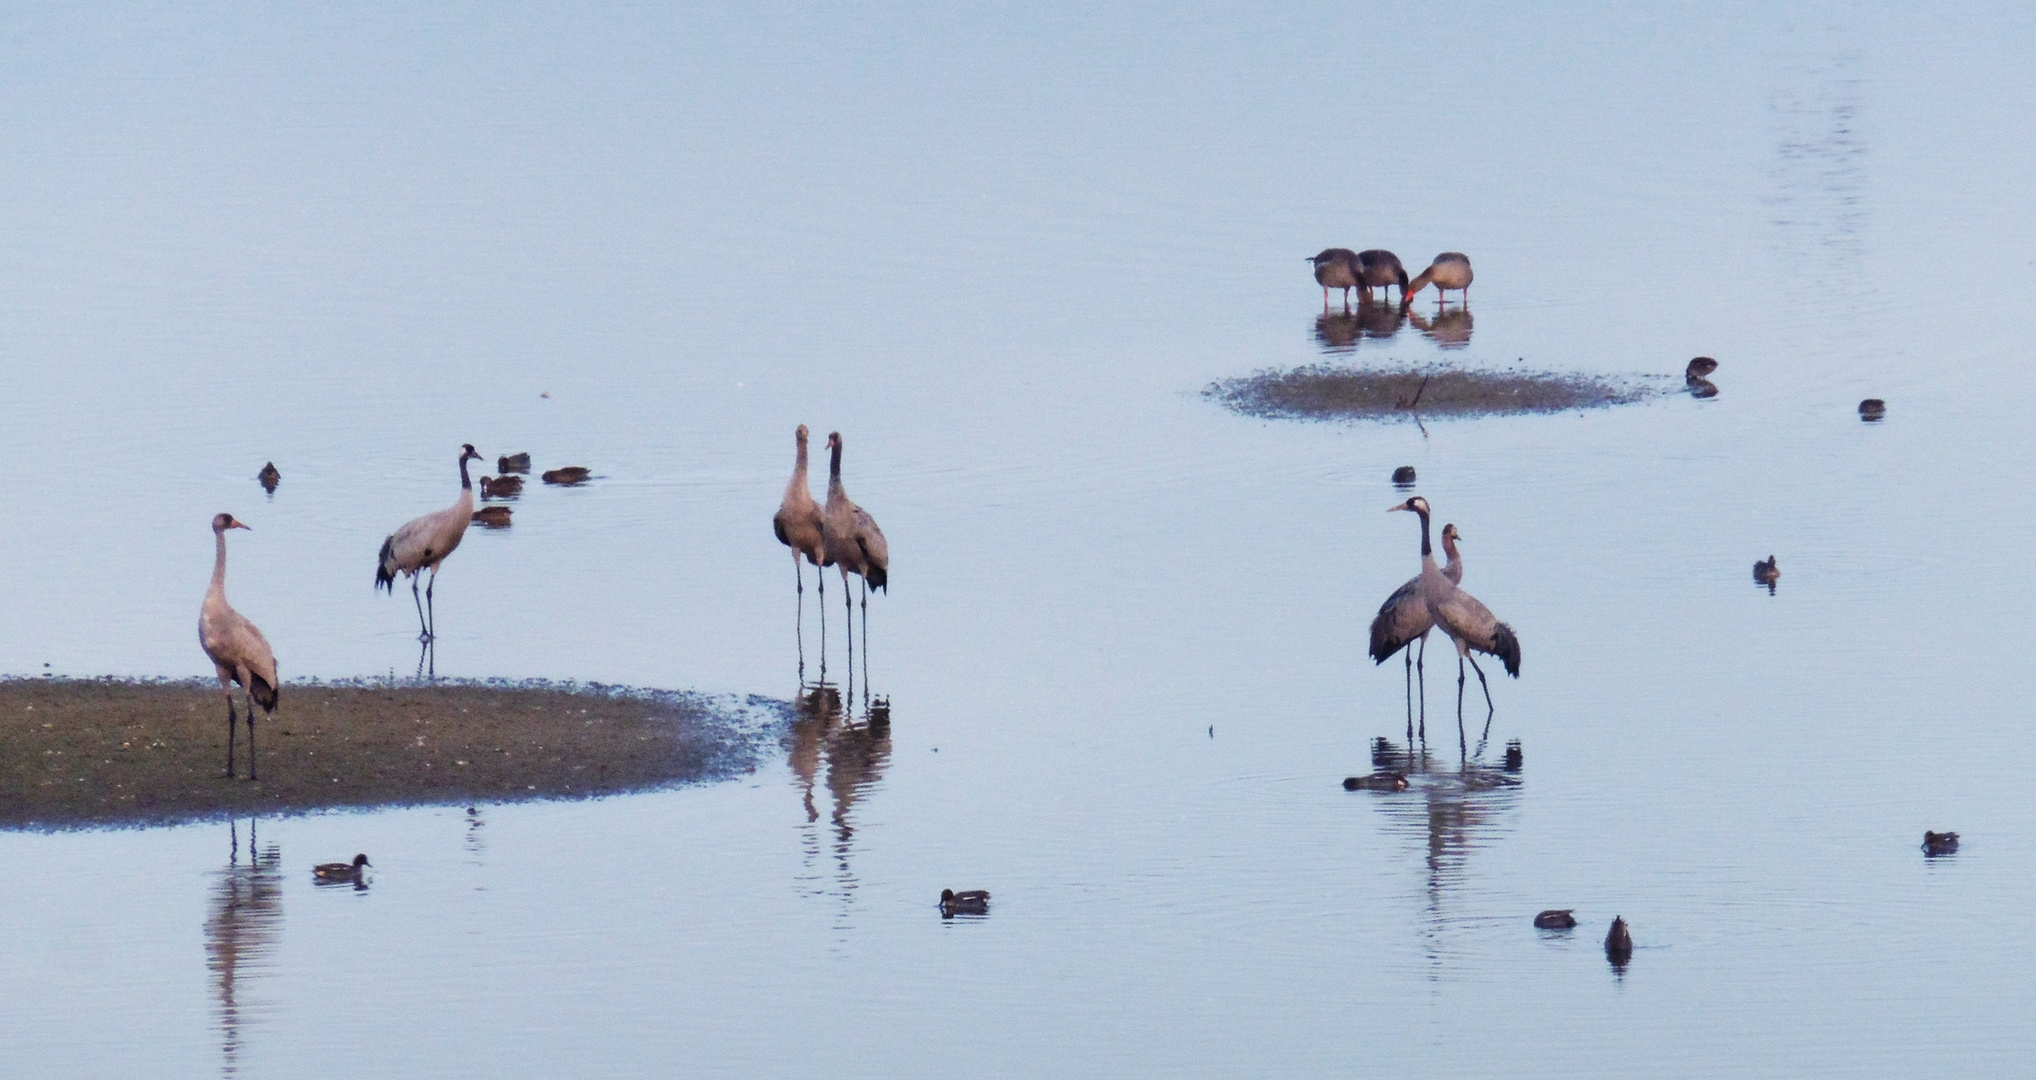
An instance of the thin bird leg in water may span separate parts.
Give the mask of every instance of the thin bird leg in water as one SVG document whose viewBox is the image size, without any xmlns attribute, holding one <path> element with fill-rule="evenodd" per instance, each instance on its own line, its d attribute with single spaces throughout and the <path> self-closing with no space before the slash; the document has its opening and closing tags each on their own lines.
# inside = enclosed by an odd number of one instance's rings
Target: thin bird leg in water
<svg viewBox="0 0 2036 1080">
<path fill-rule="evenodd" d="M 869 691 L 868 666 L 867 627 L 867 579 L 864 577 L 861 588 L 862 596 L 862 619 L 864 634 L 864 645 L 863 656 L 865 681 L 864 686 L 865 699 Z"/>
<path fill-rule="evenodd" d="M 1481 687 L 1484 691 L 1488 706 L 1488 718 L 1487 725 L 1495 710 L 1490 697 L 1488 685 L 1486 678 L 1473 656 L 1467 656 L 1473 669 L 1479 676 Z"/>
<path fill-rule="evenodd" d="M 234 758 L 237 718 L 234 712 L 234 704 L 230 684 L 226 690 L 226 700 L 228 707 L 228 723 L 229 741 L 225 773 L 225 778 L 230 779 L 234 778 L 233 762 Z"/>
<path fill-rule="evenodd" d="M 434 563 L 430 578 L 426 585 L 425 594 L 428 622 L 425 632 L 427 641 L 435 641 L 435 608 L 433 607 L 432 594 L 435 587 L 435 579 L 438 568 Z"/>
<path fill-rule="evenodd" d="M 1426 635 L 1420 639 L 1420 655 L 1416 661 L 1416 668 L 1418 675 L 1418 683 L 1420 690 L 1420 739 L 1425 747 L 1425 647 Z"/>
<path fill-rule="evenodd" d="M 803 651 L 803 573 L 800 563 L 800 553 L 795 549 L 792 554 L 795 570 L 795 581 L 797 585 L 797 600 L 795 606 L 795 633 L 797 640 L 799 681 L 803 685 L 804 662 Z"/>
<path fill-rule="evenodd" d="M 413 600 L 416 604 L 420 622 L 420 641 L 430 640 L 422 602 L 420 598 L 417 577 L 416 573 L 412 573 L 413 593 Z"/>
<path fill-rule="evenodd" d="M 1412 676 L 1413 648 L 1410 644 L 1406 649 L 1403 656 L 1406 684 L 1407 738 L 1407 742 L 1410 748 L 1414 738 L 1414 713 Z"/>
</svg>

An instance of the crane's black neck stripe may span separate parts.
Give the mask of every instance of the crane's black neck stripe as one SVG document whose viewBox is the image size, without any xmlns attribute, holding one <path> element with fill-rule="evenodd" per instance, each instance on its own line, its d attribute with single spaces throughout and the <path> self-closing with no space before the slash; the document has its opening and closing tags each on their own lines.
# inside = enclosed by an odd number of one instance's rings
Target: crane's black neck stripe
<svg viewBox="0 0 2036 1080">
<path fill-rule="evenodd" d="M 840 439 L 835 439 L 830 449 L 830 476 L 839 479 L 842 449 Z"/>
<path fill-rule="evenodd" d="M 472 486 L 468 471 L 468 458 L 463 454 L 459 462 L 459 466 L 461 477 L 461 485 L 463 490 L 471 490 Z"/>
<path fill-rule="evenodd" d="M 1432 558 L 1432 549 L 1430 539 L 1430 515 L 1428 511 L 1417 507 L 1416 511 L 1420 518 L 1422 530 L 1422 538 L 1421 553 L 1424 558 Z"/>
</svg>

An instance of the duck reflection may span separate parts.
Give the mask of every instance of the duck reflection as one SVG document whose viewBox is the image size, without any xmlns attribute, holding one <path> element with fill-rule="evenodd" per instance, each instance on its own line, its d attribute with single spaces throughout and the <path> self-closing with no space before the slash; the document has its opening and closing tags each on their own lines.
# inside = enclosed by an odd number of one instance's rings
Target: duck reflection
<svg viewBox="0 0 2036 1080">
<path fill-rule="evenodd" d="M 216 875 L 205 930 L 208 967 L 214 977 L 222 1042 L 223 1074 L 236 1074 L 246 1024 L 262 1010 L 244 1004 L 244 983 L 270 973 L 282 929 L 280 851 L 274 843 L 258 851 L 255 822 L 251 819 L 245 865 L 241 862 L 236 823 L 230 823 L 230 864 Z"/>
<path fill-rule="evenodd" d="M 1408 310 L 1408 319 L 1422 335 L 1435 343 L 1440 349 L 1449 350 L 1464 348 L 1470 342 L 1473 329 L 1473 316 L 1466 306 L 1451 308 L 1444 306 L 1432 318 L 1424 317 L 1419 312 Z"/>
<path fill-rule="evenodd" d="M 788 763 L 801 790 L 807 817 L 806 851 L 809 867 L 821 858 L 827 839 L 817 826 L 822 814 L 815 795 L 823 782 L 830 804 L 827 823 L 831 826 L 836 891 L 846 900 L 857 886 L 849 858 L 854 849 L 856 803 L 880 782 L 891 758 L 890 705 L 882 696 L 870 701 L 859 724 L 853 715 L 854 697 L 850 694 L 846 711 L 841 688 L 826 684 L 803 686 L 787 740 Z"/>
<path fill-rule="evenodd" d="M 1404 840 L 1419 860 L 1426 918 L 1422 930 L 1435 978 L 1449 951 L 1447 939 L 1483 917 L 1451 910 L 1451 898 L 1470 894 L 1470 861 L 1474 853 L 1493 846 L 1512 829 L 1520 792 L 1520 781 L 1499 767 L 1474 757 L 1461 765 L 1447 764 L 1424 749 L 1403 747 L 1383 737 L 1373 740 L 1372 755 L 1374 769 L 1405 774 L 1410 784 L 1403 793 L 1382 792 L 1372 796 L 1390 835 Z"/>
</svg>

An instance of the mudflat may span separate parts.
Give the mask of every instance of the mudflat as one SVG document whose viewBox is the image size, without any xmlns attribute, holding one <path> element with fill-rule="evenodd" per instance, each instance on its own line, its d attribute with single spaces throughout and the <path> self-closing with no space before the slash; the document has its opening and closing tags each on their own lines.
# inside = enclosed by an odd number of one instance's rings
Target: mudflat
<svg viewBox="0 0 2036 1080">
<path fill-rule="evenodd" d="M 1636 403 L 1674 390 L 1659 379 L 1525 370 L 1480 370 L 1441 365 L 1365 368 L 1322 364 L 1262 372 L 1212 383 L 1203 393 L 1239 413 L 1261 417 L 1331 419 L 1442 418 L 1554 412 Z"/>
<path fill-rule="evenodd" d="M 688 693 L 538 682 L 286 683 L 273 721 L 256 720 L 259 781 L 246 780 L 246 725 L 239 726 L 235 780 L 225 779 L 226 707 L 215 682 L 14 678 L 0 680 L 0 828 L 56 829 L 104 825 L 142 825 L 230 814 L 284 813 L 346 807 L 584 797 L 724 778 L 751 770 L 781 736 L 786 704 L 761 697 L 725 698 Z"/>
</svg>

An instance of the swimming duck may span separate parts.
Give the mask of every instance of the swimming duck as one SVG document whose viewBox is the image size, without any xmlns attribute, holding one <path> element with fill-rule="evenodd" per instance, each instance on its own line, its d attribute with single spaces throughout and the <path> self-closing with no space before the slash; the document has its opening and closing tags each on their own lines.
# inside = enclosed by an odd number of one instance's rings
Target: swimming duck
<svg viewBox="0 0 2036 1080">
<path fill-rule="evenodd" d="M 1886 409 L 1885 402 L 1881 399 L 1869 398 L 1861 401 L 1858 407 L 1858 413 L 1864 421 L 1871 422 L 1880 420 L 1884 417 Z"/>
<path fill-rule="evenodd" d="M 502 528 L 512 525 L 512 509 L 506 506 L 485 506 L 473 513 L 471 521 L 488 528 Z"/>
<path fill-rule="evenodd" d="M 1605 941 L 1605 947 L 1608 958 L 1616 968 L 1623 968 L 1630 958 L 1634 948 L 1628 927 L 1623 918 L 1615 916 Z"/>
<path fill-rule="evenodd" d="M 1923 850 L 1927 855 L 1936 856 L 1952 854 L 1958 850 L 1959 842 L 1958 834 L 1954 832 L 1946 832 L 1942 833 L 1926 831 L 1923 844 Z"/>
<path fill-rule="evenodd" d="M 1686 367 L 1686 378 L 1702 378 L 1709 375 L 1717 369 L 1719 365 L 1718 361 L 1712 358 L 1704 356 L 1699 356 L 1692 359 Z"/>
<path fill-rule="evenodd" d="M 1757 584 L 1767 585 L 1771 587 L 1778 581 L 1779 573 L 1776 557 L 1771 554 L 1767 560 L 1755 562 L 1753 570 L 1753 577 Z"/>
<path fill-rule="evenodd" d="M 1516 739 L 1510 741 L 1505 749 L 1502 768 L 1507 772 L 1514 773 L 1520 772 L 1523 767 L 1523 752 L 1520 742 Z"/>
<path fill-rule="evenodd" d="M 514 496 L 521 492 L 524 482 L 521 476 L 484 477 L 480 481 L 481 494 L 483 498 Z"/>
<path fill-rule="evenodd" d="M 1444 252 L 1436 256 L 1429 267 L 1404 287 L 1403 298 L 1418 293 L 1430 283 L 1435 284 L 1444 303 L 1449 290 L 1462 290 L 1463 300 L 1467 305 L 1467 291 L 1473 279 L 1472 269 L 1467 256 L 1459 252 Z"/>
<path fill-rule="evenodd" d="M 314 876 L 321 879 L 334 880 L 354 879 L 360 876 L 362 868 L 371 866 L 366 854 L 357 854 L 351 863 L 339 862 L 319 864 L 314 867 Z"/>
<path fill-rule="evenodd" d="M 1540 912 L 1533 920 L 1533 924 L 1536 928 L 1548 930 L 1571 929 L 1578 925 L 1577 921 L 1573 916 L 1573 909 L 1551 909 Z"/>
<path fill-rule="evenodd" d="M 541 478 L 545 483 L 559 485 L 575 485 L 583 482 L 590 478 L 591 470 L 585 467 L 569 466 L 543 472 Z"/>
<path fill-rule="evenodd" d="M 512 455 L 506 455 L 498 457 L 498 473 L 528 473 L 531 462 L 530 454 L 526 452 Z"/>
<path fill-rule="evenodd" d="M 257 479 L 266 492 L 273 494 L 279 482 L 281 477 L 279 472 L 271 461 L 266 464 L 258 474 Z"/>
<path fill-rule="evenodd" d="M 1382 772 L 1366 776 L 1347 777 L 1343 782 L 1344 789 L 1352 791 L 1359 790 L 1404 791 L 1410 784 L 1405 775 L 1395 772 Z"/>
<path fill-rule="evenodd" d="M 1416 484 L 1416 469 L 1410 465 L 1404 465 L 1395 469 L 1391 478 L 1394 485 L 1405 486 Z"/>
<path fill-rule="evenodd" d="M 944 917 L 951 917 L 956 914 L 979 915 L 987 914 L 990 895 L 986 890 L 965 890 L 958 892 L 951 889 L 943 889 L 938 903 Z"/>
</svg>

